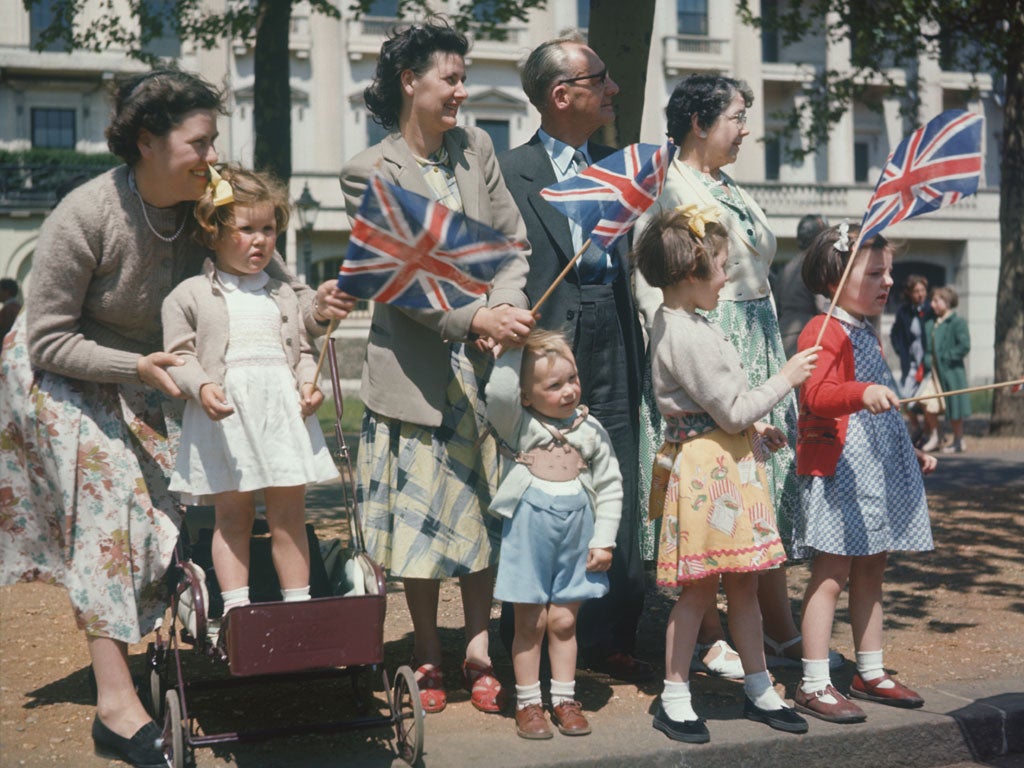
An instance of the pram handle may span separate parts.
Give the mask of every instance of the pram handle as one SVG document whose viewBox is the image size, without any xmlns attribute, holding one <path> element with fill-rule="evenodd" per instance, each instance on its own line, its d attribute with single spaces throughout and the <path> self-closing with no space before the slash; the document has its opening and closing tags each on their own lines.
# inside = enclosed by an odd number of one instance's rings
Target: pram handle
<svg viewBox="0 0 1024 768">
<path fill-rule="evenodd" d="M 340 469 L 342 478 L 342 494 L 347 516 L 352 544 L 358 554 L 366 552 L 357 501 L 355 495 L 355 482 L 350 453 L 343 434 L 342 423 L 344 408 L 338 368 L 334 337 L 329 335 L 326 346 L 326 355 L 328 359 L 336 415 L 335 430 L 338 446 L 338 456 L 341 463 Z"/>
</svg>

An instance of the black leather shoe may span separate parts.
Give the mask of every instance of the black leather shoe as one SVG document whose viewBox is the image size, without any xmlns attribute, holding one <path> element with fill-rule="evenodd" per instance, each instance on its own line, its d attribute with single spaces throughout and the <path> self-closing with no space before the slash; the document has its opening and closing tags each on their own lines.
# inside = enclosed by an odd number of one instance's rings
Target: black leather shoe
<svg viewBox="0 0 1024 768">
<path fill-rule="evenodd" d="M 692 721 L 679 721 L 671 719 L 666 713 L 659 698 L 652 725 L 654 729 L 659 730 L 671 739 L 688 743 L 706 743 L 710 741 L 710 734 L 703 719 L 699 718 Z"/>
<path fill-rule="evenodd" d="M 749 698 L 745 697 L 744 706 L 744 714 L 747 719 L 769 725 L 773 729 L 796 734 L 802 734 L 808 732 L 808 725 L 805 719 L 798 714 L 791 708 L 785 707 L 773 710 L 767 710 L 757 707 Z"/>
<path fill-rule="evenodd" d="M 168 768 L 162 749 L 157 746 L 157 740 L 162 739 L 162 730 L 153 720 L 143 726 L 129 739 L 123 738 L 106 727 L 96 715 L 92 728 L 92 735 L 96 755 L 108 759 L 117 759 L 128 763 L 137 768 Z"/>
</svg>

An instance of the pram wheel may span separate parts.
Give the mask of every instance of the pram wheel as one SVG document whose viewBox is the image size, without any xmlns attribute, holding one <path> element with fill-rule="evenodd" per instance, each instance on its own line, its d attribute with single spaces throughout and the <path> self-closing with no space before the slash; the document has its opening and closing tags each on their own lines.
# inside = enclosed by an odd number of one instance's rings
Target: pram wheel
<svg viewBox="0 0 1024 768">
<path fill-rule="evenodd" d="M 173 768 L 185 768 L 186 763 L 184 745 L 184 725 L 182 721 L 180 704 L 177 691 L 172 689 L 166 692 L 165 701 L 165 714 L 163 734 L 163 751 L 169 765 Z"/>
<path fill-rule="evenodd" d="M 419 688 L 412 670 L 409 666 L 401 666 L 396 670 L 394 686 L 391 701 L 391 713 L 395 727 L 397 752 L 402 759 L 410 765 L 416 765 L 422 754 L 424 739 L 424 715 L 420 699 Z"/>
<path fill-rule="evenodd" d="M 161 675 L 156 669 L 151 669 L 149 682 L 150 686 L 150 693 L 152 704 L 152 710 L 151 714 L 154 720 L 158 720 L 162 718 L 165 689 Z"/>
</svg>

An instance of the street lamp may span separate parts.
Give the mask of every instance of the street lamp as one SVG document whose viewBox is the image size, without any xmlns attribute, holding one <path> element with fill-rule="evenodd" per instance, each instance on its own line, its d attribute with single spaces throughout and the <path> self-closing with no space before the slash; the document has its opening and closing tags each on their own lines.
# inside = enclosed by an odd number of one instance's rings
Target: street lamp
<svg viewBox="0 0 1024 768">
<path fill-rule="evenodd" d="M 299 274 L 308 284 L 309 280 L 309 272 L 312 260 L 312 234 L 321 205 L 311 194 L 307 181 L 300 196 L 295 202 L 295 206 L 299 221 L 299 228 L 304 235 L 303 250 L 303 256 L 298 269 Z"/>
</svg>

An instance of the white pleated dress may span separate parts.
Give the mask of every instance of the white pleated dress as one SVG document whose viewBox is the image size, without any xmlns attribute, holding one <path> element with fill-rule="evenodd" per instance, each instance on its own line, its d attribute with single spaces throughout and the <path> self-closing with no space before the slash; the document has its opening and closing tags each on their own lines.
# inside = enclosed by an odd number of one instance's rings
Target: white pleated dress
<svg viewBox="0 0 1024 768">
<path fill-rule="evenodd" d="M 288 487 L 331 480 L 339 476 L 315 415 L 302 419 L 296 380 L 281 345 L 281 311 L 265 290 L 267 274 L 237 276 L 217 271 L 227 305 L 230 327 L 223 389 L 227 400 L 234 408 L 234 413 L 218 422 L 210 419 L 196 399 L 187 403 L 183 420 L 181 442 L 170 486 L 171 490 L 197 497 L 228 491 L 251 491 L 271 487 Z"/>
</svg>

